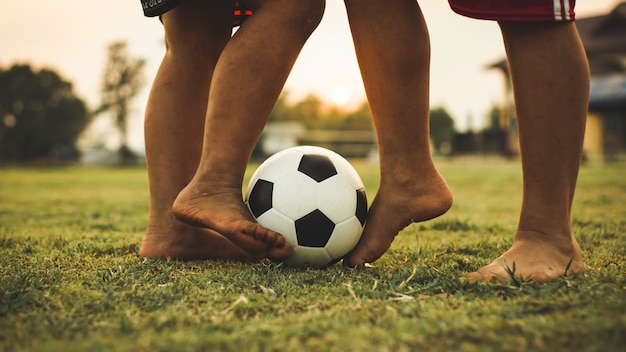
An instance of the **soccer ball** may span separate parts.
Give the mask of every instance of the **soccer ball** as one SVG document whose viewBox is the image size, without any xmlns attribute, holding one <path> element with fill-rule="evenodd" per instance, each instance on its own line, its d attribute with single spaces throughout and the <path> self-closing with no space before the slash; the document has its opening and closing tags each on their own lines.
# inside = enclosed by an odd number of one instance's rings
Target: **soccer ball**
<svg viewBox="0 0 626 352">
<path fill-rule="evenodd" d="M 274 154 L 261 164 L 253 175 L 249 183 L 246 199 L 246 203 L 258 223 L 265 227 L 282 234 L 294 250 L 293 255 L 284 261 L 288 264 L 302 267 L 321 268 L 335 263 L 355 247 L 360 238 L 367 215 L 367 200 L 364 186 L 357 172 L 348 161 L 338 154 L 325 148 L 310 146 L 300 146 L 286 149 Z"/>
</svg>

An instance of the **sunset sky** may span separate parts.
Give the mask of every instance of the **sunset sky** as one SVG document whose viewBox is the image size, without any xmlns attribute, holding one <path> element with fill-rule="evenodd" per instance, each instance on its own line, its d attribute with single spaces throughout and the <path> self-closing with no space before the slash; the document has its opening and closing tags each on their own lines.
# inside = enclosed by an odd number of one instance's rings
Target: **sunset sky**
<svg viewBox="0 0 626 352">
<path fill-rule="evenodd" d="M 146 75 L 149 81 L 154 76 L 164 52 L 162 27 L 158 19 L 143 18 L 139 0 L 82 1 L 74 0 L 22 0 L 16 1 L 0 0 L 0 66 L 6 68 L 15 63 L 28 63 L 37 68 L 52 68 L 74 84 L 75 92 L 93 108 L 99 101 L 100 80 L 106 59 L 106 46 L 113 41 L 122 40 L 128 42 L 130 54 L 147 59 Z M 486 70 L 486 66 L 504 58 L 504 50 L 496 23 L 464 18 L 453 13 L 445 0 L 424 0 L 420 3 L 429 26 L 432 50 L 431 106 L 444 106 L 454 117 L 460 129 L 482 126 L 486 112 L 502 99 L 502 77 L 498 72 Z M 337 101 L 349 108 L 364 101 L 365 97 L 351 39 L 343 1 L 327 0 L 326 12 L 322 22 L 305 46 L 286 85 L 294 100 L 312 93 L 329 102 Z M 603 14 L 613 9 L 622 0 L 577 0 L 577 14 L 579 18 Z M 134 130 L 138 131 L 131 141 L 134 147 L 141 148 L 143 142 L 141 129 L 143 114 L 149 84 L 137 100 L 132 119 Z"/>
</svg>

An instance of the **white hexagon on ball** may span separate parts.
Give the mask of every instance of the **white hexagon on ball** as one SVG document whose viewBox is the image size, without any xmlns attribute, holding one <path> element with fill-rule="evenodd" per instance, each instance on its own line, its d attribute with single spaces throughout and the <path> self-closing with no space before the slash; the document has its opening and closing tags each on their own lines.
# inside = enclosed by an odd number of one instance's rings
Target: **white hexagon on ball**
<svg viewBox="0 0 626 352">
<path fill-rule="evenodd" d="M 309 247 L 299 246 L 294 248 L 293 255 L 285 260 L 285 263 L 296 266 L 315 268 L 320 268 L 324 267 L 333 262 L 333 258 L 329 254 L 324 248 L 315 248 Z"/>
<path fill-rule="evenodd" d="M 299 172 L 292 172 L 282 178 L 274 184 L 273 203 L 273 207 L 281 213 L 293 219 L 298 219 L 308 214 L 316 209 L 318 205 L 319 184 L 314 180 L 307 176 Z"/>
<path fill-rule="evenodd" d="M 363 226 L 361 224 L 358 218 L 352 217 L 343 222 L 335 225 L 334 231 L 326 245 L 325 248 L 332 258 L 338 258 L 342 257 L 349 253 L 357 244 L 361 236 Z"/>
<path fill-rule="evenodd" d="M 319 183 L 319 190 L 317 207 L 336 224 L 355 216 L 357 197 L 356 192 L 354 188 L 343 175 L 338 174 Z"/>
</svg>

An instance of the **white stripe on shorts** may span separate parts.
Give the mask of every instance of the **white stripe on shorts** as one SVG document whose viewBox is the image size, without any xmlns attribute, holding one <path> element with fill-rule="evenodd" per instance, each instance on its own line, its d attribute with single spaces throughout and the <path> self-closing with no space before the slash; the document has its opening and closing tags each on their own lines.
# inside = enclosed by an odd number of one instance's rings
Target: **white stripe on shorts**
<svg viewBox="0 0 626 352">
<path fill-rule="evenodd" d="M 571 20 L 570 11 L 570 5 L 569 0 L 553 0 L 554 5 L 554 12 L 555 20 L 560 21 L 564 20 L 568 21 Z"/>
</svg>

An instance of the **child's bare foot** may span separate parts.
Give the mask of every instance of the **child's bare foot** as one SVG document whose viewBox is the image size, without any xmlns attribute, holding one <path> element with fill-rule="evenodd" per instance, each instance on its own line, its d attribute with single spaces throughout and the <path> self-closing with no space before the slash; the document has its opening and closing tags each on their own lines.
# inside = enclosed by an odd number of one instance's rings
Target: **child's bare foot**
<svg viewBox="0 0 626 352">
<path fill-rule="evenodd" d="M 241 188 L 219 185 L 211 185 L 205 184 L 201 186 L 193 182 L 180 192 L 173 205 L 174 214 L 180 220 L 191 225 L 212 229 L 225 237 L 249 254 L 255 257 L 262 256 L 278 260 L 283 259 L 291 255 L 292 249 L 281 235 L 262 226 L 255 221 L 242 199 Z"/>
<path fill-rule="evenodd" d="M 229 259 L 243 261 L 256 261 L 263 258 L 251 256 L 235 245 L 230 240 L 211 230 L 196 227 L 180 222 L 171 215 L 168 219 L 159 219 L 158 224 L 149 224 L 148 228 L 144 236 L 139 253 L 141 256 L 164 259 L 168 258 L 178 260 L 209 259 Z"/>
<path fill-rule="evenodd" d="M 367 221 L 361 239 L 356 248 L 344 258 L 344 265 L 355 268 L 361 268 L 367 263 L 373 262 L 385 253 L 391 245 L 396 235 L 410 223 L 428 220 L 439 216 L 446 212 L 452 205 L 452 194 L 444 178 L 437 174 L 435 177 L 422 181 L 414 181 L 404 185 L 400 183 L 388 183 L 388 187 L 381 185 L 368 213 Z"/>
<path fill-rule="evenodd" d="M 532 280 L 539 283 L 544 283 L 558 278 L 570 273 L 581 273 L 585 271 L 585 267 L 580 249 L 573 236 L 561 237 L 550 236 L 530 231 L 518 231 L 512 247 L 506 252 L 490 264 L 466 276 L 471 281 L 505 281 L 510 279 L 509 272 L 515 268 L 514 274 L 517 279 Z"/>
</svg>

